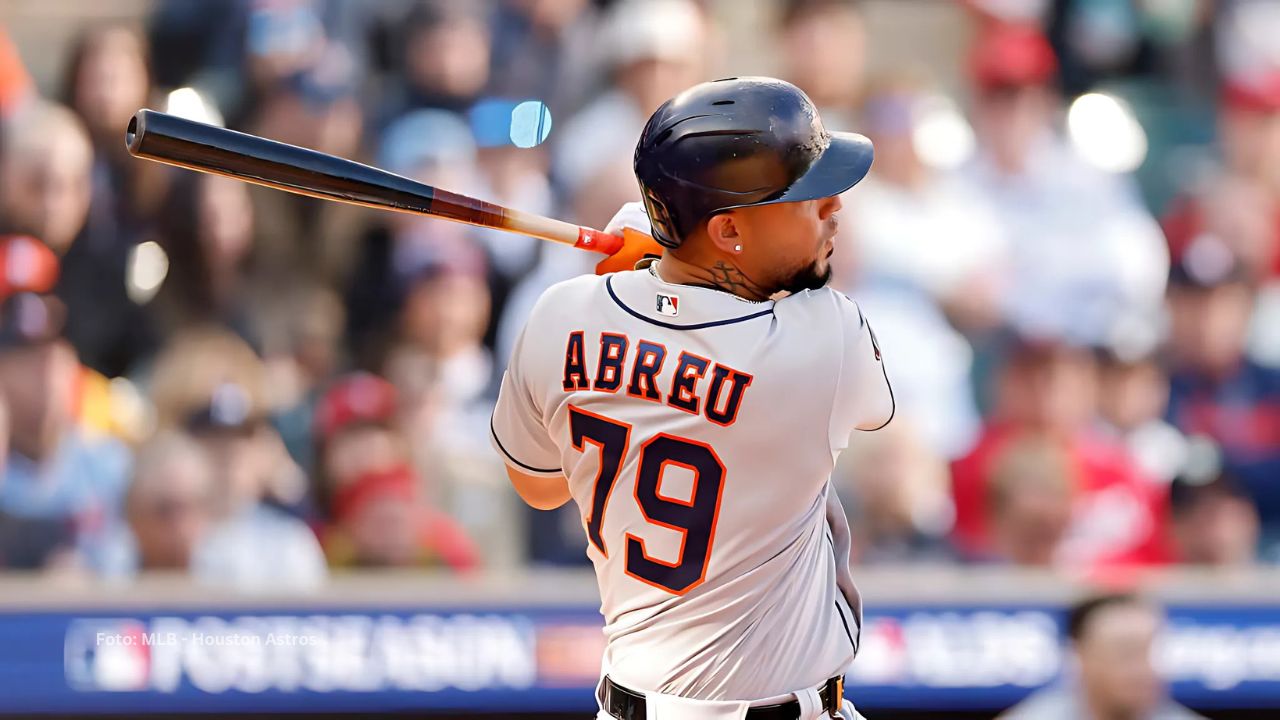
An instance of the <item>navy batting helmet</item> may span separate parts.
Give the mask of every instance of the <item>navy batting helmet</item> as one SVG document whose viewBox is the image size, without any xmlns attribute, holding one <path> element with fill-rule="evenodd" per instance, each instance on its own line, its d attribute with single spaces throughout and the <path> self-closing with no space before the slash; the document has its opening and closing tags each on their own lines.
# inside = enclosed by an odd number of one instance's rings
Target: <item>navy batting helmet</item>
<svg viewBox="0 0 1280 720">
<path fill-rule="evenodd" d="M 811 100 L 795 85 L 769 77 L 726 78 L 697 85 L 663 104 L 648 120 L 635 151 L 634 167 L 656 240 L 664 246 L 676 248 L 701 222 L 714 213 L 740 207 L 817 199 L 840 194 L 861 180 L 872 165 L 872 143 L 860 134 L 826 132 Z"/>
</svg>

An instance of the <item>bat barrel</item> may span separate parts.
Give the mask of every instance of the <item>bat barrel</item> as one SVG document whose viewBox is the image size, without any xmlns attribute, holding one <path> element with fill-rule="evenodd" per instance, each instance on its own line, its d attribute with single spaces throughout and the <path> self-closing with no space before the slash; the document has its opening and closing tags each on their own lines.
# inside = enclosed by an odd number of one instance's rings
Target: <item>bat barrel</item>
<svg viewBox="0 0 1280 720">
<path fill-rule="evenodd" d="M 185 168 L 230 177 L 307 196 L 378 208 L 434 216 L 475 225 L 507 230 L 610 254 L 620 247 L 620 238 L 554 219 L 509 210 L 501 206 L 440 189 L 380 169 L 335 156 L 143 108 L 129 122 L 124 139 L 131 155 Z"/>
<path fill-rule="evenodd" d="M 306 195 L 381 208 L 428 214 L 440 214 L 438 208 L 433 208 L 436 192 L 432 187 L 370 166 L 319 152 L 150 110 L 140 110 L 130 121 L 125 137 L 129 152 L 135 156 L 239 179 Z M 456 219 L 486 225 L 491 219 L 482 207 L 475 207 L 469 217 Z"/>
</svg>

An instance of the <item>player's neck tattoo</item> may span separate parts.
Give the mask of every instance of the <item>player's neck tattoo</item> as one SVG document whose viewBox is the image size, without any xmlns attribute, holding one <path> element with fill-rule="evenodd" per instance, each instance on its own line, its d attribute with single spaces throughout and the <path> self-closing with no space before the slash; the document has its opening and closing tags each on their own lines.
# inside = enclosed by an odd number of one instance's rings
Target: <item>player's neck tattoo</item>
<svg viewBox="0 0 1280 720">
<path fill-rule="evenodd" d="M 655 264 L 660 270 L 654 273 L 661 279 L 672 283 L 711 288 L 732 294 L 742 299 L 756 302 L 767 301 L 770 297 L 770 293 L 756 283 L 738 268 L 723 259 L 717 259 L 709 266 L 669 257 Z"/>
<path fill-rule="evenodd" d="M 715 286 L 736 294 L 750 293 L 745 275 L 737 268 L 730 265 L 722 260 L 717 260 L 710 269 L 712 282 Z"/>
<path fill-rule="evenodd" d="M 738 268 L 722 260 L 718 260 L 710 267 L 705 270 L 710 274 L 707 279 L 712 287 L 728 292 L 745 299 L 756 301 L 763 301 L 769 299 L 770 294 L 753 282 Z"/>
</svg>

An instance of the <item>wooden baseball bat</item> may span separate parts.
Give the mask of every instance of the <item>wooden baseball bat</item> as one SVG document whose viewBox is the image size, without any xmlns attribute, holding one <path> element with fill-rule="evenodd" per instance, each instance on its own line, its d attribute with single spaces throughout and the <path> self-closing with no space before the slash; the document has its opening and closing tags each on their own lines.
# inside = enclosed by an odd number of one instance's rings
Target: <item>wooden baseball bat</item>
<svg viewBox="0 0 1280 720">
<path fill-rule="evenodd" d="M 484 227 L 496 228 L 611 255 L 623 247 L 623 238 L 532 213 L 523 212 L 434 187 L 380 169 L 324 153 L 143 108 L 130 120 L 124 139 L 131 155 L 193 170 L 230 177 L 302 195 L 377 208 L 442 218 Z"/>
</svg>

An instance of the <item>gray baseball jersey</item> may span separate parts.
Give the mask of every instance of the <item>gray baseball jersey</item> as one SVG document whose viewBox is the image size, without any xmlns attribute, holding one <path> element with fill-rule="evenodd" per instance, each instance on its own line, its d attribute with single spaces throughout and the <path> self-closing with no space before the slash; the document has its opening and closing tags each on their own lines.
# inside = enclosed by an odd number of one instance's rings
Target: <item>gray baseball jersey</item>
<svg viewBox="0 0 1280 720">
<path fill-rule="evenodd" d="M 813 686 L 845 670 L 857 652 L 861 603 L 848 570 L 848 526 L 828 479 L 835 460 L 855 429 L 877 429 L 893 417 L 893 400 L 873 333 L 854 302 L 834 290 L 805 291 L 776 301 L 752 302 L 716 289 L 665 283 L 650 269 L 571 279 L 547 290 L 533 310 L 510 359 L 492 421 L 493 443 L 508 464 L 530 476 L 565 476 L 580 511 L 600 589 L 607 641 L 604 670 L 625 687 L 705 700 L 749 700 L 776 696 Z"/>
</svg>

